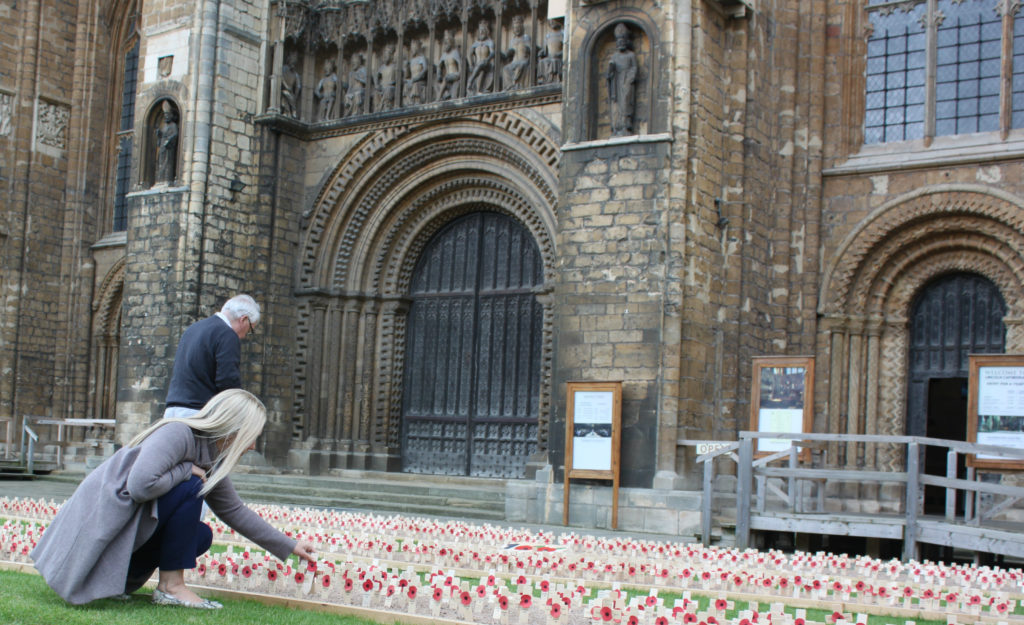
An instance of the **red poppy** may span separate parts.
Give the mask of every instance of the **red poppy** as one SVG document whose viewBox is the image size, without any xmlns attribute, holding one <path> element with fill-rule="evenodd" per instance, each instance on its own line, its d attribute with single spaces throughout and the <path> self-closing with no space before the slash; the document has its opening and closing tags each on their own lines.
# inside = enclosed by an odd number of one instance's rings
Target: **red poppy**
<svg viewBox="0 0 1024 625">
<path fill-rule="evenodd" d="M 417 586 L 413 585 L 409 585 L 407 592 L 407 596 L 410 600 L 414 600 L 417 595 Z"/>
<path fill-rule="evenodd" d="M 698 620 L 696 614 L 688 612 L 683 615 L 683 623 L 694 623 Z"/>
<path fill-rule="evenodd" d="M 252 571 L 251 567 L 247 565 L 241 569 L 241 575 L 246 578 L 247 578 L 251 577 Z"/>
<path fill-rule="evenodd" d="M 351 592 L 354 586 L 354 582 L 352 578 L 346 577 L 344 583 L 344 592 Z"/>
<path fill-rule="evenodd" d="M 707 618 L 707 622 L 711 625 L 717 625 L 718 621 L 716 617 L 709 615 Z"/>
<path fill-rule="evenodd" d="M 855 589 L 859 592 L 863 592 L 867 586 L 865 582 L 862 580 L 858 580 L 855 585 Z"/>
<path fill-rule="evenodd" d="M 601 619 L 606 622 L 611 621 L 613 617 L 613 612 L 611 608 L 607 606 L 601 607 L 600 613 Z"/>
<path fill-rule="evenodd" d="M 436 587 L 433 589 L 433 593 L 432 597 L 434 601 L 441 601 L 443 597 L 443 593 L 440 587 Z"/>
<path fill-rule="evenodd" d="M 977 595 L 972 595 L 974 596 L 971 596 L 968 602 L 971 606 L 979 605 L 981 602 L 981 597 Z"/>
<path fill-rule="evenodd" d="M 520 594 L 520 601 L 519 603 L 521 608 L 530 608 L 532 604 L 532 599 L 533 599 L 532 595 L 527 593 Z"/>
<path fill-rule="evenodd" d="M 272 582 L 277 580 L 277 571 L 274 569 L 268 569 L 268 574 L 267 572 L 268 580 Z"/>
<path fill-rule="evenodd" d="M 794 625 L 805 625 L 805 619 L 803 618 L 796 618 L 794 621 Z"/>
<path fill-rule="evenodd" d="M 657 601 L 657 597 L 656 597 L 652 595 L 648 595 L 645 599 L 645 604 L 650 607 L 652 607 L 656 605 Z"/>
<path fill-rule="evenodd" d="M 460 596 L 461 602 L 463 606 L 469 606 L 472 601 L 472 595 L 467 591 L 462 591 Z"/>
<path fill-rule="evenodd" d="M 294 575 L 294 579 L 297 584 L 300 584 L 304 582 L 305 577 L 303 573 L 299 571 L 296 571 Z"/>
<path fill-rule="evenodd" d="M 997 611 L 1001 614 L 1002 614 L 1008 611 L 1009 606 L 1007 602 L 1001 602 L 997 604 L 996 603 L 995 607 Z"/>
<path fill-rule="evenodd" d="M 628 625 L 639 625 L 639 620 L 637 616 L 635 615 L 630 615 L 628 621 Z"/>
<path fill-rule="evenodd" d="M 526 584 L 527 580 L 525 576 L 523 575 L 519 575 L 517 579 L 517 584 Z"/>
<path fill-rule="evenodd" d="M 548 592 L 550 587 L 548 580 L 542 580 L 539 586 L 541 591 L 544 592 Z"/>
<path fill-rule="evenodd" d="M 906 597 L 912 597 L 914 593 L 913 589 L 911 587 L 907 586 L 903 589 L 903 595 Z"/>
<path fill-rule="evenodd" d="M 330 586 L 331 578 L 329 574 L 326 574 L 322 576 L 321 581 L 323 587 L 325 588 L 329 588 Z"/>
<path fill-rule="evenodd" d="M 226 564 L 220 564 L 218 567 L 218 574 L 222 576 L 226 575 L 227 571 L 227 567 Z"/>
<path fill-rule="evenodd" d="M 507 610 L 509 606 L 509 602 L 508 597 L 504 595 L 500 595 L 498 600 L 500 608 L 503 610 Z"/>
<path fill-rule="evenodd" d="M 398 582 L 399 587 L 404 589 L 408 584 L 408 580 L 401 578 Z"/>
<path fill-rule="evenodd" d="M 364 592 L 368 592 L 372 591 L 374 586 L 373 581 L 369 579 L 365 579 L 362 584 L 362 588 Z"/>
<path fill-rule="evenodd" d="M 394 595 L 396 591 L 396 587 L 392 584 L 390 584 L 387 589 L 386 594 L 387 597 L 390 597 Z"/>
<path fill-rule="evenodd" d="M 785 577 L 780 577 L 778 581 L 778 585 L 782 588 L 787 588 L 789 583 L 788 579 Z"/>
<path fill-rule="evenodd" d="M 308 572 L 312 572 L 317 570 L 317 563 L 313 561 L 309 561 L 307 565 L 307 570 Z"/>
<path fill-rule="evenodd" d="M 715 609 L 721 611 L 726 610 L 728 606 L 728 602 L 724 599 L 720 598 L 715 601 Z"/>
<path fill-rule="evenodd" d="M 659 616 L 655 621 L 655 625 L 668 625 L 668 621 L 667 617 L 663 616 Z"/>
<path fill-rule="evenodd" d="M 744 618 L 740 620 L 738 625 L 751 625 L 751 621 L 747 618 Z"/>
<path fill-rule="evenodd" d="M 203 577 L 206 573 L 207 569 L 205 564 L 200 563 L 197 568 L 197 574 Z"/>
<path fill-rule="evenodd" d="M 946 595 L 945 600 L 948 604 L 956 603 L 958 599 L 958 595 L 955 593 L 950 593 Z"/>
<path fill-rule="evenodd" d="M 561 614 L 562 608 L 560 603 L 554 602 L 551 606 L 550 610 L 550 614 L 552 618 L 557 619 L 559 618 Z"/>
<path fill-rule="evenodd" d="M 711 577 L 711 573 L 708 571 L 702 571 L 701 576 L 702 580 L 709 580 Z"/>
<path fill-rule="evenodd" d="M 232 574 L 237 575 L 239 571 L 239 565 L 233 562 L 231 568 Z"/>
<path fill-rule="evenodd" d="M 478 586 L 476 590 L 478 597 L 483 598 L 485 597 L 487 592 L 487 587 L 482 584 Z"/>
<path fill-rule="evenodd" d="M 830 619 L 833 623 L 837 622 L 840 620 L 845 618 L 845 616 L 840 612 L 836 611 L 831 615 Z"/>
</svg>

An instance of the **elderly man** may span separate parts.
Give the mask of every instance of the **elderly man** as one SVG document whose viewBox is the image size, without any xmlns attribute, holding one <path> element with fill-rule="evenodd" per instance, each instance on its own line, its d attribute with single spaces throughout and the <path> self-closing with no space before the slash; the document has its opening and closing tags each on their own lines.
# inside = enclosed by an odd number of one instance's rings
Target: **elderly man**
<svg viewBox="0 0 1024 625">
<path fill-rule="evenodd" d="M 260 321 L 260 308 L 250 295 L 241 294 L 229 299 L 217 314 L 190 325 L 182 335 L 177 348 L 172 375 L 167 394 L 165 418 L 186 418 L 199 411 L 211 397 L 224 390 L 241 387 L 240 364 L 240 341 L 253 331 Z"/>
</svg>

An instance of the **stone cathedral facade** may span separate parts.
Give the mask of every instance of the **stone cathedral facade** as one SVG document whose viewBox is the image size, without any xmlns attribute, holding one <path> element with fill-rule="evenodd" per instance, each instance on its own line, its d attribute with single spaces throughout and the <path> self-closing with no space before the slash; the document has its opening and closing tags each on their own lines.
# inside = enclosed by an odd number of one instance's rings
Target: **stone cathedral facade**
<svg viewBox="0 0 1024 625">
<path fill-rule="evenodd" d="M 243 383 L 266 402 L 271 416 L 259 449 L 270 468 L 325 476 L 338 469 L 505 478 L 543 499 L 564 466 L 566 382 L 623 381 L 622 482 L 636 500 L 661 498 L 664 508 L 644 522 L 683 531 L 670 495 L 699 488 L 700 472 L 690 440 L 732 440 L 749 426 L 753 356 L 815 356 L 814 430 L 824 432 L 965 437 L 966 354 L 1021 352 L 1024 344 L 1024 15 L 1018 0 L 274 0 L 0 0 L 0 417 L 17 425 L 24 415 L 116 419 L 119 442 L 161 415 L 174 351 L 180 332 L 237 292 L 251 293 L 264 307 L 259 331 L 243 343 Z M 841 464 L 895 468 L 902 459 L 852 445 L 830 459 Z M 547 521 L 542 504 L 520 516 Z"/>
</svg>

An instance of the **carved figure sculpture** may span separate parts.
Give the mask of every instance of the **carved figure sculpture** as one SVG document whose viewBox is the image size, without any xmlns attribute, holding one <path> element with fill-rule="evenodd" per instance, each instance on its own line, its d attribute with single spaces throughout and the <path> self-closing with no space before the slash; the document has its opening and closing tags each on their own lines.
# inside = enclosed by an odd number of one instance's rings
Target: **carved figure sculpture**
<svg viewBox="0 0 1024 625">
<path fill-rule="evenodd" d="M 296 57 L 294 52 L 289 52 L 282 69 L 281 84 L 281 113 L 298 119 L 298 100 L 301 89 L 301 85 L 300 76 L 296 68 Z"/>
<path fill-rule="evenodd" d="M 453 36 L 450 31 L 445 31 L 442 43 L 442 53 L 436 64 L 436 72 L 438 79 L 438 100 L 446 100 L 457 96 L 459 80 L 462 74 L 462 60 L 458 49 L 454 48 Z"/>
<path fill-rule="evenodd" d="M 410 58 L 406 63 L 405 72 L 404 95 L 406 105 L 414 105 L 427 101 L 427 79 L 428 65 L 426 57 L 422 54 L 422 43 L 414 39 L 410 44 Z"/>
<path fill-rule="evenodd" d="M 345 116 L 350 116 L 364 112 L 365 91 L 367 79 L 367 71 L 365 67 L 365 60 L 364 55 L 360 53 L 356 53 L 353 58 L 353 67 L 348 76 L 348 83 L 346 87 L 345 104 Z"/>
<path fill-rule="evenodd" d="M 467 92 L 471 95 L 490 92 L 493 84 L 494 56 L 494 43 L 490 36 L 490 30 L 486 22 L 482 21 L 478 24 L 477 38 L 470 48 L 469 55 L 472 65 L 467 84 Z"/>
<path fill-rule="evenodd" d="M 317 121 L 325 121 L 331 119 L 336 98 L 338 83 L 338 79 L 335 71 L 336 67 L 333 61 L 329 61 L 325 64 L 324 71 L 324 75 L 317 84 L 315 95 L 319 101 Z"/>
<path fill-rule="evenodd" d="M 548 84 L 561 82 L 563 60 L 564 36 L 562 30 L 562 24 L 556 20 L 548 20 L 550 30 L 544 38 L 544 46 L 540 53 L 540 58 L 538 69 L 540 83 Z"/>
<path fill-rule="evenodd" d="M 525 80 L 531 60 L 531 55 L 533 48 L 529 35 L 525 34 L 522 16 L 516 15 L 512 21 L 512 37 L 509 43 L 510 47 L 503 55 L 505 59 L 512 59 L 503 67 L 503 87 L 505 91 L 526 86 Z"/>
<path fill-rule="evenodd" d="M 387 45 L 384 51 L 381 64 L 376 74 L 377 104 L 378 102 L 377 110 L 387 110 L 394 108 L 397 88 L 398 70 L 394 62 L 394 50 L 393 46 Z"/>
<path fill-rule="evenodd" d="M 616 52 L 611 55 L 606 76 L 609 95 L 609 107 L 612 136 L 626 136 L 634 133 L 633 127 L 635 107 L 635 86 L 638 70 L 636 55 L 631 49 L 631 38 L 629 29 L 623 22 L 615 26 Z"/>
<path fill-rule="evenodd" d="M 155 130 L 156 146 L 154 183 L 172 182 L 175 178 L 176 172 L 178 134 L 177 113 L 173 104 L 165 100 L 162 105 L 163 115 L 162 123 Z"/>
</svg>

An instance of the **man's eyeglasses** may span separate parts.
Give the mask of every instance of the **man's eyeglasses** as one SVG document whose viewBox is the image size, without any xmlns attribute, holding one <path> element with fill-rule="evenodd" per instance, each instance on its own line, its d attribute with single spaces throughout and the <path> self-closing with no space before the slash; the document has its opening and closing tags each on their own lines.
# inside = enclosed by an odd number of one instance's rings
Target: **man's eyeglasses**
<svg viewBox="0 0 1024 625">
<path fill-rule="evenodd" d="M 248 324 L 249 328 L 249 333 L 251 334 L 255 334 L 255 330 L 253 325 L 248 317 L 246 317 L 246 320 Z"/>
</svg>

